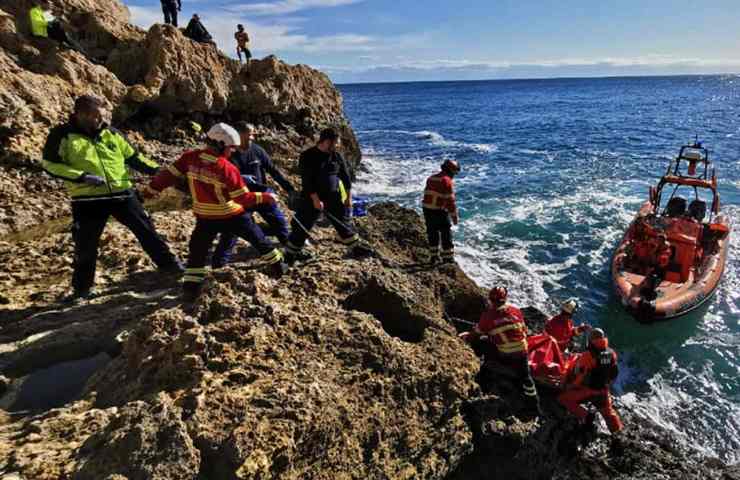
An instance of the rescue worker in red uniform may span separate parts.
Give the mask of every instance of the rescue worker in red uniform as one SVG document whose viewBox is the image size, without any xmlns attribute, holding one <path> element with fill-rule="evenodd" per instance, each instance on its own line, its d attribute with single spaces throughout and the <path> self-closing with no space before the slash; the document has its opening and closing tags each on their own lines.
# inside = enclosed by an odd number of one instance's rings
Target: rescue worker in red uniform
<svg viewBox="0 0 740 480">
<path fill-rule="evenodd" d="M 558 396 L 558 401 L 587 427 L 592 426 L 596 415 L 584 408 L 583 404 L 588 402 L 596 406 L 606 422 L 610 432 L 615 433 L 623 429 L 622 421 L 613 406 L 610 391 L 610 385 L 616 378 L 618 374 L 617 355 L 608 345 L 608 340 L 601 329 L 594 329 L 591 334 L 588 350 L 578 355 L 565 378 L 566 390 Z"/>
<path fill-rule="evenodd" d="M 673 250 L 665 234 L 659 234 L 654 252 L 651 268 L 646 272 L 646 276 L 641 287 L 642 294 L 652 300 L 656 294 L 656 290 L 660 285 L 664 278 L 673 255 Z"/>
<path fill-rule="evenodd" d="M 183 284 L 184 300 L 190 302 L 199 296 L 207 273 L 206 260 L 217 234 L 231 234 L 247 240 L 261 254 L 261 260 L 275 277 L 282 275 L 287 268 L 280 251 L 275 249 L 252 219 L 249 210 L 263 204 L 275 203 L 275 198 L 269 193 L 249 192 L 238 170 L 228 159 L 234 148 L 240 144 L 239 132 L 228 125 L 221 123 L 212 127 L 207 136 L 207 149 L 187 152 L 171 166 L 159 173 L 142 193 L 146 197 L 152 197 L 166 188 L 177 185 L 182 178 L 187 180 L 193 201 L 193 209 L 197 222 L 190 239 L 188 261 Z"/>
<path fill-rule="evenodd" d="M 527 329 L 522 312 L 518 308 L 507 304 L 508 293 L 506 287 L 495 287 L 489 292 L 490 308 L 484 312 L 473 331 L 464 333 L 459 336 L 467 342 L 473 344 L 485 336 L 495 348 L 495 361 L 510 369 L 520 383 L 524 399 L 524 417 L 534 418 L 541 414 L 538 395 L 531 373 L 528 358 Z"/>
<path fill-rule="evenodd" d="M 422 204 L 430 251 L 430 264 L 438 263 L 440 255 L 440 239 L 442 245 L 441 256 L 444 263 L 452 263 L 454 259 L 454 245 L 451 230 L 452 223 L 457 226 L 459 219 L 454 190 L 454 178 L 461 170 L 459 163 L 453 160 L 447 160 L 441 166 L 441 171 L 429 177 L 426 182 Z"/>
<path fill-rule="evenodd" d="M 553 317 L 546 323 L 545 328 L 546 333 L 553 337 L 557 342 L 560 348 L 561 352 L 565 353 L 568 348 L 570 343 L 574 337 L 582 334 L 590 329 L 590 325 L 583 325 L 575 327 L 573 323 L 573 316 L 579 307 L 578 301 L 575 298 L 571 298 L 562 303 L 560 314 Z"/>
</svg>

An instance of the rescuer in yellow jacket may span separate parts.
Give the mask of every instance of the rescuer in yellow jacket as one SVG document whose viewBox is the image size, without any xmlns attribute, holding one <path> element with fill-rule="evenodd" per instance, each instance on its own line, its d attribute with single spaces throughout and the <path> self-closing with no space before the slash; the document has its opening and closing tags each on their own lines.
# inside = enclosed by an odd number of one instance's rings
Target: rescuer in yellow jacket
<svg viewBox="0 0 740 480">
<path fill-rule="evenodd" d="M 30 31 L 34 37 L 45 38 L 50 38 L 64 44 L 65 46 L 79 50 L 78 46 L 74 44 L 67 35 L 59 20 L 55 19 L 53 15 L 43 8 L 47 5 L 41 1 L 35 1 L 29 12 Z"/>
<path fill-rule="evenodd" d="M 135 150 L 121 133 L 103 123 L 103 103 L 99 98 L 84 95 L 76 100 L 73 115 L 67 123 L 56 127 L 50 132 L 44 149 L 42 166 L 50 175 L 63 180 L 72 201 L 74 254 L 73 293 L 67 300 L 87 299 L 92 297 L 99 241 L 108 219 L 112 216 L 131 231 L 160 270 L 166 273 L 181 273 L 184 269 L 156 231 L 150 218 L 132 189 L 133 184 L 129 176 L 128 167 L 150 176 L 158 171 L 158 165 Z"/>
</svg>

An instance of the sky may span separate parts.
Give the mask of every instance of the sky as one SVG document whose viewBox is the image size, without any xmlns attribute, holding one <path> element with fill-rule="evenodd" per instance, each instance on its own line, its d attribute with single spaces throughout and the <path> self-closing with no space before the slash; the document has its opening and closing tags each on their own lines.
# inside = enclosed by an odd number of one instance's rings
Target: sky
<svg viewBox="0 0 740 480">
<path fill-rule="evenodd" d="M 740 73 L 740 5 L 737 0 L 464 0 L 460 1 L 358 0 L 184 0 L 180 17 L 181 28 L 195 11 L 225 53 L 236 56 L 233 34 L 237 23 L 244 24 L 251 37 L 253 54 L 257 59 L 273 53 L 289 63 L 304 63 L 324 71 L 337 83 L 492 79 L 692 74 L 713 73 Z M 163 20 L 159 0 L 124 0 L 131 11 L 133 22 L 144 28 Z"/>
</svg>

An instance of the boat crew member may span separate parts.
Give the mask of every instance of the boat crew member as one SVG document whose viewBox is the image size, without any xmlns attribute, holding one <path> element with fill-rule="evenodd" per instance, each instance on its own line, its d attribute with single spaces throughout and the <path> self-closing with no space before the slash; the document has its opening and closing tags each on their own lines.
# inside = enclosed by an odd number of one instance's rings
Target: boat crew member
<svg viewBox="0 0 740 480">
<path fill-rule="evenodd" d="M 509 368 L 520 383 L 524 399 L 524 416 L 528 418 L 536 417 L 541 413 L 538 395 L 532 376 L 528 359 L 527 328 L 521 310 L 507 303 L 508 293 L 506 287 L 495 287 L 489 293 L 490 306 L 482 315 L 478 323 L 472 331 L 463 333 L 459 336 L 467 342 L 472 344 L 480 340 L 485 335 L 493 345 L 496 361 Z"/>
<path fill-rule="evenodd" d="M 430 252 L 430 264 L 438 263 L 440 256 L 440 240 L 442 245 L 441 256 L 445 263 L 454 262 L 454 246 L 451 229 L 452 224 L 457 225 L 459 220 L 454 189 L 454 178 L 461 170 L 458 161 L 448 160 L 441 165 L 441 171 L 429 177 L 426 182 L 422 204 Z"/>
<path fill-rule="evenodd" d="M 199 296 L 207 273 L 206 260 L 214 240 L 219 233 L 227 233 L 247 240 L 261 255 L 261 261 L 271 275 L 278 277 L 286 271 L 281 252 L 272 246 L 258 226 L 254 223 L 248 210 L 265 203 L 274 203 L 275 199 L 271 193 L 249 192 L 238 170 L 228 159 L 234 148 L 240 144 L 239 133 L 228 124 L 220 123 L 215 125 L 207 132 L 206 149 L 185 152 L 174 164 L 159 173 L 142 193 L 147 197 L 154 196 L 166 188 L 177 185 L 180 179 L 187 179 L 193 201 L 193 211 L 197 220 L 190 239 L 188 261 L 183 284 L 183 299 L 187 302 L 195 301 Z"/>
<path fill-rule="evenodd" d="M 182 266 L 158 234 L 152 221 L 132 189 L 133 185 L 129 175 L 128 166 L 148 176 L 157 173 L 159 166 L 135 149 L 122 133 L 106 125 L 103 119 L 104 107 L 102 100 L 93 96 L 86 95 L 77 98 L 71 118 L 64 124 L 56 127 L 49 133 L 43 152 L 42 168 L 52 176 L 63 180 L 68 193 L 72 200 L 72 236 L 74 244 L 74 255 L 72 285 L 73 291 L 66 301 L 91 298 L 96 295 L 93 290 L 100 237 L 111 215 L 131 231 L 160 271 L 167 273 L 182 273 Z"/>
<path fill-rule="evenodd" d="M 558 401 L 571 413 L 587 426 L 592 426 L 596 415 L 588 412 L 583 406 L 584 402 L 592 404 L 599 410 L 605 420 L 610 431 L 615 433 L 623 429 L 622 421 L 614 408 L 610 391 L 610 386 L 618 375 L 617 356 L 616 352 L 609 347 L 608 340 L 603 331 L 597 328 L 592 331 L 590 336 L 589 349 L 585 352 L 578 354 L 574 362 L 566 375 L 566 390 L 558 396 Z"/>
</svg>

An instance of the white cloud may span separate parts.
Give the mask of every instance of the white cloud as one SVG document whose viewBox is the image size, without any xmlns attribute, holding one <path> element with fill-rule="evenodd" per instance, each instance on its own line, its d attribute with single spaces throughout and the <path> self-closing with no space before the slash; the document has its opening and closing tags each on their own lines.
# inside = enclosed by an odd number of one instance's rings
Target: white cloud
<svg viewBox="0 0 740 480">
<path fill-rule="evenodd" d="M 232 5 L 227 8 L 230 10 L 255 15 L 282 15 L 296 12 L 307 9 L 318 8 L 334 7 L 352 4 L 360 2 L 365 0 L 278 0 L 280 1 Z"/>
</svg>

